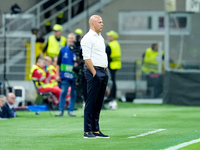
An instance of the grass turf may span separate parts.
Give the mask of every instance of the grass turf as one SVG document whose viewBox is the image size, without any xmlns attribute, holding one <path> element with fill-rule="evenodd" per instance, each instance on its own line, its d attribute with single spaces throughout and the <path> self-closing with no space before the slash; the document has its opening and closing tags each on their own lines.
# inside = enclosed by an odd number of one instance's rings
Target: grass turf
<svg viewBox="0 0 200 150">
<path fill-rule="evenodd" d="M 64 117 L 54 117 L 56 111 L 51 112 L 52 116 L 47 112 L 40 112 L 40 115 L 35 115 L 35 112 L 19 111 L 17 113 L 18 117 L 13 119 L 0 120 L 0 149 L 7 150 L 67 150 L 65 149 L 72 150 L 158 150 L 163 149 L 185 142 L 200 138 L 200 130 L 199 121 L 200 111 L 199 107 L 185 106 L 181 106 L 150 104 L 138 104 L 118 102 L 118 110 L 103 110 L 101 113 L 100 123 L 101 131 L 105 134 L 110 135 L 110 139 L 83 139 L 83 110 L 80 108 L 74 112 L 78 117 L 68 117 L 66 112 Z M 163 131 L 141 137 L 130 139 L 128 137 L 137 135 L 151 131 L 157 130 L 158 129 L 167 129 Z M 198 143 L 185 147 L 189 150 L 195 150 L 200 145 Z"/>
</svg>

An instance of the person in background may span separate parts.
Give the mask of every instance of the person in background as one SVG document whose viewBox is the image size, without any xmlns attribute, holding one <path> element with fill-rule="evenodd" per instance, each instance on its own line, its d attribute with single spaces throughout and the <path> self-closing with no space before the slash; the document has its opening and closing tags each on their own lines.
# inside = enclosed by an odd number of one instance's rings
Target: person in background
<svg viewBox="0 0 200 150">
<path fill-rule="evenodd" d="M 161 97 L 162 91 L 163 93 L 162 86 L 163 86 L 162 83 L 163 83 L 162 78 L 163 78 L 161 74 L 158 73 L 158 65 L 159 63 L 163 65 L 161 66 L 164 67 L 164 51 L 162 51 L 162 57 L 161 59 L 159 58 L 158 45 L 157 43 L 154 43 L 150 46 L 152 47 L 147 48 L 145 52 L 142 57 L 143 57 L 142 68 L 142 78 L 146 80 L 147 82 L 147 88 L 146 95 L 150 97 L 156 98 Z"/>
<path fill-rule="evenodd" d="M 55 80 L 56 76 L 56 69 L 57 57 L 53 57 L 52 59 L 48 56 L 43 57 L 45 58 L 45 65 L 46 63 L 45 68 L 46 73 L 50 74 L 49 75 L 48 80 L 52 80 L 49 82 L 53 85 L 58 85 L 57 81 Z"/>
<path fill-rule="evenodd" d="M 67 46 L 63 47 L 60 52 L 58 56 L 58 58 L 56 70 L 57 70 L 56 75 L 56 79 L 57 81 L 61 81 L 61 87 L 62 91 L 60 96 L 59 109 L 60 110 L 56 115 L 57 117 L 62 116 L 64 115 L 65 105 L 65 101 L 66 101 L 65 97 L 66 97 L 69 86 L 71 86 L 71 95 L 70 102 L 68 108 L 68 116 L 73 117 L 74 117 L 77 115 L 73 114 L 73 111 L 75 106 L 76 98 L 75 78 L 75 75 L 73 71 L 74 66 L 77 66 L 76 59 L 76 52 L 72 51 L 71 48 L 74 44 L 75 38 L 75 34 L 71 33 L 68 35 L 67 42 Z"/>
<path fill-rule="evenodd" d="M 87 84 L 84 74 L 84 62 L 82 53 L 82 49 L 80 43 L 81 40 L 83 36 L 83 32 L 82 29 L 78 28 L 74 30 L 74 32 L 76 36 L 76 41 L 74 42 L 77 48 L 79 48 L 80 52 L 79 50 L 78 61 L 78 66 L 79 70 L 77 71 L 78 77 L 77 92 L 77 100 L 82 100 L 83 104 L 84 105 L 87 95 Z"/>
<path fill-rule="evenodd" d="M 46 56 L 44 57 L 45 61 L 45 71 L 47 71 L 49 66 L 52 64 L 52 59 L 48 56 Z"/>
<path fill-rule="evenodd" d="M 57 57 L 53 57 L 52 60 L 51 66 L 50 64 L 47 69 L 50 73 L 52 76 L 56 76 L 56 71 L 57 61 Z"/>
<path fill-rule="evenodd" d="M 80 35 L 81 39 L 83 35 L 83 33 L 82 29 L 78 28 L 77 29 L 76 28 L 74 32 L 76 35 Z"/>
<path fill-rule="evenodd" d="M 48 56 L 44 56 L 44 58 L 46 62 L 45 63 L 47 68 L 46 69 L 52 64 L 52 58 Z"/>
<path fill-rule="evenodd" d="M 43 52 L 39 55 L 42 56 L 44 55 L 42 54 L 46 52 L 48 54 L 46 55 L 52 58 L 56 56 L 58 56 L 59 53 L 62 47 L 64 47 L 66 45 L 67 39 L 63 36 L 62 35 L 62 26 L 58 24 L 55 24 L 53 28 L 54 32 L 54 35 L 49 36 L 47 43 L 43 50 Z"/>
<path fill-rule="evenodd" d="M 46 62 L 44 58 L 43 57 L 39 57 L 41 58 L 38 58 L 37 63 L 32 66 L 30 74 L 30 79 L 34 81 L 38 89 L 38 91 L 42 93 L 43 92 L 52 92 L 57 99 L 57 100 L 52 103 L 57 104 L 59 101 L 59 96 L 60 98 L 61 89 L 57 86 L 59 85 L 56 85 L 52 84 L 52 79 L 55 79 L 55 77 L 53 78 L 54 77 L 49 77 L 50 75 L 50 73 L 45 71 L 45 62 Z"/>
<path fill-rule="evenodd" d="M 35 49 L 35 59 L 37 62 L 37 58 L 40 57 L 41 52 L 42 53 L 45 46 L 46 45 L 45 40 L 42 34 L 42 31 L 36 28 L 34 28 L 31 30 L 32 34 L 36 36 Z M 30 49 L 31 45 L 30 43 L 26 43 L 27 50 L 28 49 Z"/>
<path fill-rule="evenodd" d="M 142 73 L 145 75 L 152 74 L 157 74 L 158 72 L 158 62 L 159 64 L 158 55 L 158 45 L 157 43 L 153 43 L 151 47 L 146 49 L 146 50 L 142 57 L 143 57 Z M 162 59 L 164 59 L 164 51 L 162 51 Z"/>
<path fill-rule="evenodd" d="M 16 97 L 14 93 L 8 93 L 7 96 L 7 102 L 3 105 L 2 110 L 2 112 L 1 117 L 4 118 L 12 118 L 16 117 L 16 113 L 14 108 L 13 105 L 15 103 L 15 99 Z"/>
<path fill-rule="evenodd" d="M 56 71 L 57 61 L 57 57 L 53 57 L 52 59 L 48 56 L 43 57 L 45 58 L 46 62 L 46 68 L 47 66 L 46 71 L 48 74 L 49 72 L 49 77 L 51 81 L 50 82 L 51 85 L 55 86 L 59 85 L 58 86 L 61 90 L 61 83 L 56 81 Z M 70 98 L 70 94 L 69 94 L 65 97 L 68 99 Z M 66 108 L 69 104 L 69 101 L 66 101 Z M 68 88 L 68 93 L 70 93 L 70 91 Z"/>
<path fill-rule="evenodd" d="M 108 66 L 111 77 L 112 83 L 111 92 L 110 90 L 110 95 L 108 97 L 109 101 L 116 100 L 116 93 L 117 89 L 116 82 L 116 71 L 119 69 L 121 69 L 121 48 L 119 42 L 117 40 L 119 36 L 118 33 L 112 30 L 108 32 L 107 33 L 107 38 L 109 42 L 107 46 L 106 47 L 106 51 L 108 59 L 108 64 L 109 64 Z"/>
<path fill-rule="evenodd" d="M 108 64 L 107 56 L 105 50 L 105 43 L 103 37 L 102 38 L 101 33 L 103 26 L 103 21 L 101 17 L 97 15 L 94 15 L 90 17 L 89 21 L 90 29 L 88 33 L 82 38 L 81 42 L 81 46 L 83 53 L 83 58 L 85 62 L 86 67 L 85 68 L 85 77 L 87 81 L 87 97 L 84 112 L 84 138 L 97 138 L 95 137 L 104 138 L 109 138 L 109 136 L 108 135 L 104 135 L 100 130 L 99 123 L 100 114 L 103 103 L 105 93 L 108 80 L 108 74 L 107 70 Z"/>
<path fill-rule="evenodd" d="M 2 108 L 4 105 L 6 101 L 6 97 L 4 95 L 0 95 L 0 117 L 1 119 L 2 112 Z"/>
<path fill-rule="evenodd" d="M 11 14 L 13 15 L 14 14 L 18 14 L 22 12 L 20 11 L 22 11 L 20 7 L 16 2 L 15 4 L 11 6 Z"/>
</svg>

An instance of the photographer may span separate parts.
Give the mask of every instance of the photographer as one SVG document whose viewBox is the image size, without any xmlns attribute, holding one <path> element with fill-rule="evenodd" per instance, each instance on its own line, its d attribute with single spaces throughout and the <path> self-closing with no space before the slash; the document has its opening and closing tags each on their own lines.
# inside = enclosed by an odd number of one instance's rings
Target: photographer
<svg viewBox="0 0 200 150">
<path fill-rule="evenodd" d="M 77 116 L 73 114 L 74 107 L 75 105 L 77 93 L 76 95 L 75 76 L 75 74 L 73 70 L 74 67 L 78 66 L 77 60 L 77 56 L 75 51 L 73 50 L 75 38 L 75 34 L 71 33 L 68 36 L 67 41 L 67 45 L 61 49 L 61 50 L 58 56 L 57 66 L 56 68 L 57 70 L 56 75 L 56 79 L 57 81 L 61 81 L 61 87 L 62 91 L 60 97 L 59 108 L 60 112 L 55 116 L 62 116 L 64 115 L 65 105 L 65 97 L 66 97 L 69 86 L 71 86 L 71 94 L 70 92 L 71 97 L 70 102 L 68 108 L 68 116 L 73 117 Z"/>
<path fill-rule="evenodd" d="M 76 41 L 74 41 L 74 44 L 72 48 L 71 49 L 76 52 L 77 60 L 78 61 L 76 61 L 78 65 L 77 66 L 73 68 L 74 73 L 75 71 L 76 76 L 75 83 L 77 91 L 77 102 L 79 103 L 83 103 L 81 102 L 85 101 L 87 95 L 87 91 L 85 90 L 87 90 L 86 81 L 84 74 L 84 62 L 82 54 L 82 50 L 80 45 L 80 41 L 82 37 L 83 33 L 83 31 L 79 28 L 74 31 L 74 32 L 76 35 Z"/>
</svg>

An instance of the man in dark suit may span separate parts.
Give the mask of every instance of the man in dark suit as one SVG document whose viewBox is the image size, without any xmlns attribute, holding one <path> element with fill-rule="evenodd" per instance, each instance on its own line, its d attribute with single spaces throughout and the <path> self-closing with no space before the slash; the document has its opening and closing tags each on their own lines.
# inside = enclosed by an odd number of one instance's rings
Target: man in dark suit
<svg viewBox="0 0 200 150">
<path fill-rule="evenodd" d="M 7 101 L 2 108 L 2 112 L 1 117 L 4 118 L 12 118 L 16 117 L 16 113 L 12 105 L 15 103 L 15 94 L 13 93 L 8 93 L 7 96 Z"/>
<path fill-rule="evenodd" d="M 4 95 L 0 95 L 0 117 L 1 119 L 2 112 L 2 108 L 4 105 L 6 101 L 6 97 Z"/>
</svg>

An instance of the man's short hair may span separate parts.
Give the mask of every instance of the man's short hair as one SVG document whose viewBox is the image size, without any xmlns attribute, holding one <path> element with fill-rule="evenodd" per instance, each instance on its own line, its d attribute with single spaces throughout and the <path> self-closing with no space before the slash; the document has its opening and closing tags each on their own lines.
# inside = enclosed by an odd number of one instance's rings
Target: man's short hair
<svg viewBox="0 0 200 150">
<path fill-rule="evenodd" d="M 151 47 L 154 51 L 155 47 L 155 46 L 159 45 L 157 43 L 153 43 Z"/>
<path fill-rule="evenodd" d="M 68 36 L 71 35 L 75 36 L 76 38 L 76 34 L 72 33 L 69 33 Z"/>
<path fill-rule="evenodd" d="M 45 59 L 44 57 L 38 57 L 37 59 L 37 63 L 38 62 L 42 60 L 46 60 Z"/>
<path fill-rule="evenodd" d="M 0 99 L 4 100 L 5 103 L 6 101 L 6 96 L 2 95 L 0 95 Z"/>
</svg>

